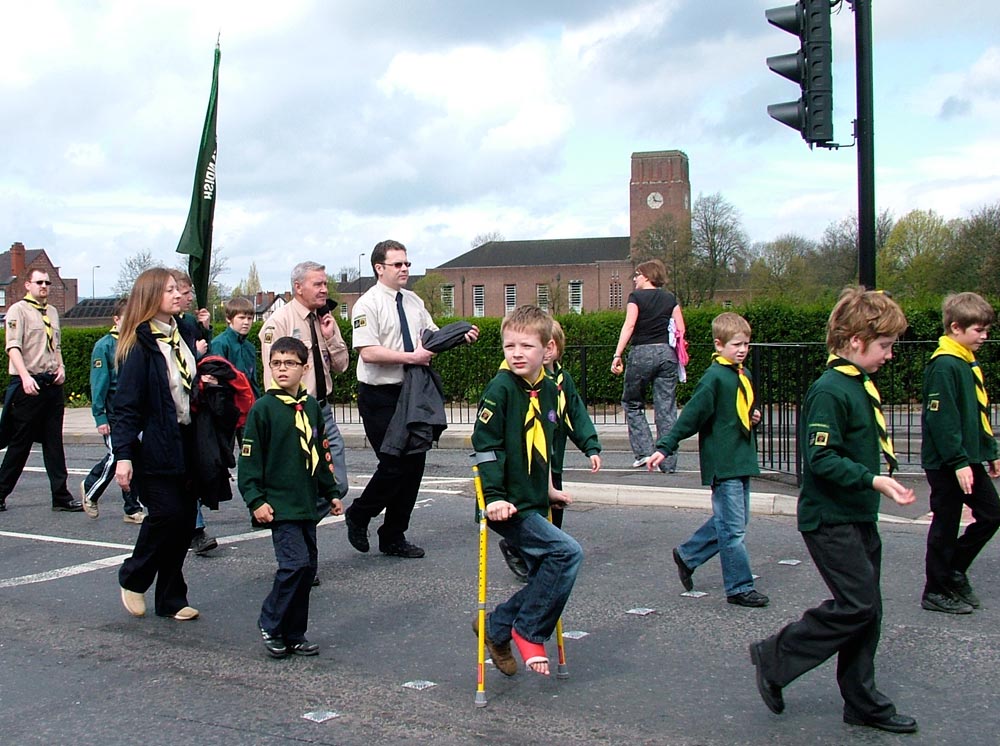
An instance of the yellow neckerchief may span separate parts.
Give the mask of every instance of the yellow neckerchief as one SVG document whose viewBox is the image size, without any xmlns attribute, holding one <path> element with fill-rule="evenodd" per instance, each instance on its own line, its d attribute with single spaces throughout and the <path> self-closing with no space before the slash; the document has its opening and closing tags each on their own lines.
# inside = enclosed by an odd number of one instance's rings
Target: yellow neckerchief
<svg viewBox="0 0 1000 746">
<path fill-rule="evenodd" d="M 180 347 L 181 339 L 178 328 L 175 323 L 170 333 L 165 333 L 155 328 L 150 323 L 150 329 L 154 338 L 166 342 L 171 348 L 180 373 L 183 387 L 186 392 L 190 394 L 192 386 L 193 378 Z"/>
<path fill-rule="evenodd" d="M 300 446 L 305 455 L 306 467 L 310 475 L 314 475 L 320 459 L 315 443 L 312 426 L 304 407 L 308 395 L 306 389 L 300 385 L 297 396 L 293 397 L 279 387 L 267 391 L 283 403 L 294 408 L 295 412 L 294 419 L 296 428 L 299 433 Z"/>
<path fill-rule="evenodd" d="M 564 388 L 565 375 L 562 366 L 557 362 L 552 362 L 553 370 L 549 371 L 543 367 L 543 371 L 555 384 L 557 388 L 557 405 L 556 409 L 557 421 L 564 422 L 569 431 L 573 432 L 573 426 L 568 411 L 566 394 Z"/>
<path fill-rule="evenodd" d="M 114 339 L 117 340 L 119 337 L 119 331 L 117 327 L 112 327 L 109 331 L 110 336 Z"/>
<path fill-rule="evenodd" d="M 989 403 L 987 393 L 985 388 L 982 370 L 972 351 L 948 336 L 941 336 L 939 340 L 939 346 L 931 356 L 931 360 L 939 356 L 946 355 L 955 356 L 969 364 L 974 376 L 976 387 L 976 393 L 982 429 L 987 436 L 994 437 L 989 417 Z"/>
<path fill-rule="evenodd" d="M 732 368 L 737 374 L 738 385 L 736 395 L 736 408 L 741 430 L 747 437 L 751 437 L 751 422 L 750 417 L 755 399 L 753 389 L 750 381 L 744 370 L 742 363 L 737 363 L 729 360 L 718 353 L 713 353 L 712 361 L 720 365 Z"/>
<path fill-rule="evenodd" d="M 881 398 L 876 386 L 869 376 L 852 362 L 832 354 L 827 359 L 827 366 L 838 372 L 850 377 L 858 377 L 862 379 L 864 388 L 871 403 L 879 437 L 880 445 L 887 462 L 890 475 L 898 469 L 898 461 L 895 455 L 891 439 L 888 434 L 884 417 L 881 407 Z"/>
<path fill-rule="evenodd" d="M 539 397 L 540 389 L 546 378 L 546 374 L 543 366 L 536 380 L 533 383 L 514 373 L 514 377 L 522 389 L 529 397 L 529 405 L 527 409 L 523 426 L 526 450 L 528 472 L 530 475 L 532 462 L 537 456 L 543 464 L 547 464 L 547 447 L 544 429 L 542 423 L 542 415 Z M 499 368 L 513 373 L 505 360 Z"/>
<path fill-rule="evenodd" d="M 30 294 L 26 294 L 24 300 L 31 306 L 40 312 L 46 332 L 46 347 L 49 352 L 54 352 L 54 333 L 51 321 L 47 312 L 47 303 L 43 303 L 35 298 Z"/>
</svg>

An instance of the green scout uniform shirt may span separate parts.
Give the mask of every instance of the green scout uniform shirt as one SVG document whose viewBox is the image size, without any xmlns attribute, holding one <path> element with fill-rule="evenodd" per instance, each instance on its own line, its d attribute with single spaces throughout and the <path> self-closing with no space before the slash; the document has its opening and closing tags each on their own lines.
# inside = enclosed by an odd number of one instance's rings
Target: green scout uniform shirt
<svg viewBox="0 0 1000 746">
<path fill-rule="evenodd" d="M 309 473 L 295 422 L 295 409 L 279 400 L 269 391 L 254 403 L 247 417 L 238 468 L 238 487 L 251 512 L 266 502 L 274 509 L 274 520 L 319 520 L 316 505 L 318 495 L 329 501 L 340 496 L 334 478 L 322 415 L 317 401 L 310 395 L 306 400 L 305 411 L 312 426 L 320 461 L 313 475 Z"/>
<path fill-rule="evenodd" d="M 968 363 L 952 355 L 944 354 L 931 360 L 924 371 L 923 392 L 921 465 L 925 469 L 946 469 L 955 470 L 977 463 L 998 459 L 998 448 L 996 440 L 985 433 L 981 424 L 974 374 Z"/>
<path fill-rule="evenodd" d="M 478 412 L 472 435 L 472 444 L 476 453 L 494 453 L 497 460 L 478 464 L 486 504 L 503 499 L 513 504 L 520 513 L 535 512 L 548 516 L 549 463 L 541 464 L 535 458 L 529 473 L 524 431 L 524 424 L 530 398 L 518 382 L 518 375 L 508 370 L 501 370 L 486 387 L 479 403 Z M 538 398 L 542 414 L 541 419 L 549 454 L 555 431 L 557 389 L 550 379 L 544 376 Z"/>
<path fill-rule="evenodd" d="M 92 414 L 97 426 L 108 425 L 111 406 L 117 383 L 117 369 L 114 364 L 117 342 L 116 338 L 109 333 L 99 339 L 95 344 L 91 354 L 90 382 L 92 406 Z"/>
<path fill-rule="evenodd" d="M 573 379 L 568 370 L 556 363 L 553 371 L 545 371 L 547 377 L 556 383 L 558 389 L 557 376 L 562 373 L 562 392 L 565 396 L 565 408 L 562 418 L 558 419 L 551 449 L 551 471 L 556 474 L 562 474 L 567 438 L 571 440 L 583 454 L 589 457 L 600 453 L 602 449 L 595 427 L 587 411 L 586 405 L 580 395 Z"/>
<path fill-rule="evenodd" d="M 256 375 L 256 365 L 258 354 L 256 347 L 245 335 L 240 335 L 234 331 L 232 327 L 227 327 L 221 334 L 213 339 L 210 345 L 211 354 L 220 356 L 232 363 L 235 368 L 246 376 L 251 386 L 255 398 L 260 398 L 262 394 Z"/>
<path fill-rule="evenodd" d="M 656 449 L 668 456 L 676 451 L 681 441 L 697 433 L 699 437 L 699 456 L 702 485 L 711 485 L 720 480 L 759 475 L 756 438 L 747 436 L 740 428 L 736 405 L 738 386 L 738 372 L 736 368 L 713 362 L 700 379 L 691 398 L 682 410 L 674 427 L 656 443 Z"/>
<path fill-rule="evenodd" d="M 800 425 L 801 448 L 803 455 L 803 481 L 798 502 L 798 527 L 800 531 L 811 531 L 823 524 L 836 524 L 877 521 L 881 495 L 872 487 L 874 478 L 880 473 L 881 449 L 872 405 L 864 386 L 863 378 L 848 376 L 828 368 L 810 387 L 803 404 Z"/>
</svg>

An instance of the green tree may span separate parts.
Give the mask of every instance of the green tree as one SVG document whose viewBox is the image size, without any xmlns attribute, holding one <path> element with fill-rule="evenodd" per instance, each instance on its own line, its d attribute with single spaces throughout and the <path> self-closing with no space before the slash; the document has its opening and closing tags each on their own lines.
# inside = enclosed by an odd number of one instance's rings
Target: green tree
<svg viewBox="0 0 1000 746">
<path fill-rule="evenodd" d="M 1000 201 L 994 204 L 983 206 L 965 219 L 956 221 L 952 225 L 953 242 L 943 264 L 942 271 L 949 279 L 944 292 L 955 292 L 971 290 L 990 296 L 1000 296 Z"/>
<path fill-rule="evenodd" d="M 812 259 L 815 254 L 815 245 L 811 240 L 796 234 L 785 234 L 755 247 L 756 257 L 749 269 L 752 296 L 795 303 L 800 302 L 804 299 L 813 299 L 821 290 L 820 276 L 812 269 Z"/>
<path fill-rule="evenodd" d="M 953 241 L 952 231 L 941 216 L 932 210 L 911 210 L 895 224 L 882 251 L 877 256 L 877 275 L 881 286 L 899 293 L 901 297 L 916 300 L 925 300 L 939 294 L 950 284 L 941 271 L 944 259 Z"/>
<path fill-rule="evenodd" d="M 431 317 L 436 319 L 452 314 L 451 308 L 446 307 L 441 296 L 441 290 L 448 280 L 441 274 L 432 272 L 425 275 L 414 284 L 413 290 L 424 302 L 425 306 Z"/>
<path fill-rule="evenodd" d="M 668 213 L 659 218 L 637 236 L 632 248 L 632 257 L 636 264 L 652 259 L 658 259 L 663 262 L 667 270 L 669 287 L 677 297 L 682 306 L 687 305 L 691 299 L 694 274 L 694 258 L 692 253 L 690 228 L 686 226 L 673 215 Z"/>
</svg>

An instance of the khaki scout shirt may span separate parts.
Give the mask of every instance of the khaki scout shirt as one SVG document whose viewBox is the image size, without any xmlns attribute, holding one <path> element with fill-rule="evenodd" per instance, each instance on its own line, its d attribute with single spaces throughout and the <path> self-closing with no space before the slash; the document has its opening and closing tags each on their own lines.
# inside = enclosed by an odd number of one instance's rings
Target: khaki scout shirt
<svg viewBox="0 0 1000 746">
<path fill-rule="evenodd" d="M 40 311 L 34 308 L 22 299 L 12 305 L 6 315 L 6 351 L 16 347 L 20 351 L 29 374 L 47 373 L 54 374 L 62 364 L 61 345 L 61 335 L 58 312 L 51 303 L 46 307 L 53 331 L 54 351 L 48 351 L 46 330 Z M 13 363 L 8 364 L 9 375 L 18 375 Z"/>
<path fill-rule="evenodd" d="M 404 351 L 404 347 L 396 302 L 396 291 L 378 281 L 374 286 L 364 293 L 355 304 L 352 314 L 353 336 L 353 347 L 357 349 L 369 346 L 380 346 L 399 352 Z M 438 330 L 420 297 L 410 290 L 402 289 L 404 311 L 414 347 L 418 346 L 423 331 L 427 329 L 434 331 Z M 403 364 L 371 364 L 359 359 L 357 366 L 357 377 L 360 382 L 372 385 L 402 384 L 403 379 Z"/>
<path fill-rule="evenodd" d="M 307 348 L 309 368 L 305 371 L 302 383 L 314 398 L 317 394 L 312 345 L 312 336 L 307 316 L 311 311 L 294 297 L 293 300 L 279 309 L 265 321 L 259 333 L 261 344 L 265 389 L 272 387 L 269 364 L 270 348 L 274 341 L 286 336 L 301 340 Z M 335 322 L 333 336 L 326 340 L 317 323 L 316 332 L 322 358 L 327 392 L 332 392 L 332 382 L 331 371 L 341 373 L 347 369 L 349 362 L 349 351 L 338 326 Z"/>
</svg>

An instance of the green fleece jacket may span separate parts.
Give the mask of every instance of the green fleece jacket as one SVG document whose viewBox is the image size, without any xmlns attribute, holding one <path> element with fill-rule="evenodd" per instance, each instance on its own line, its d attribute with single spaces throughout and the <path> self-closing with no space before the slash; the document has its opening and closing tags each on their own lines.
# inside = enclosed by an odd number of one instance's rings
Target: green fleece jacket
<svg viewBox="0 0 1000 746">
<path fill-rule="evenodd" d="M 986 434 L 981 425 L 974 374 L 969 364 L 956 356 L 944 354 L 931 360 L 924 371 L 923 392 L 921 465 L 925 469 L 944 469 L 955 470 L 977 463 L 996 460 L 999 456 L 996 439 Z"/>
<path fill-rule="evenodd" d="M 548 461 L 542 463 L 536 458 L 529 463 L 524 432 L 524 423 L 530 401 L 516 374 L 508 370 L 501 370 L 488 384 L 479 402 L 478 412 L 472 435 L 472 445 L 480 459 L 479 470 L 486 504 L 503 499 L 512 503 L 520 513 L 535 512 L 547 516 L 549 509 L 548 489 L 551 452 L 557 417 L 556 410 L 556 387 L 549 378 L 543 377 L 539 395 Z"/>
<path fill-rule="evenodd" d="M 681 441 L 697 433 L 699 437 L 699 456 L 702 485 L 712 485 L 717 481 L 759 475 L 756 438 L 747 436 L 740 428 L 736 405 L 738 385 L 738 372 L 736 368 L 713 362 L 700 379 L 690 400 L 684 407 L 674 427 L 656 443 L 656 449 L 668 456 L 677 450 Z"/>
<path fill-rule="evenodd" d="M 873 408 L 860 376 L 852 377 L 831 369 L 826 370 L 808 390 L 802 409 L 800 425 L 801 450 L 803 455 L 803 480 L 798 502 L 798 529 L 804 532 L 813 530 L 822 525 L 877 521 L 881 495 L 872 487 L 874 478 L 879 474 L 882 454 Z"/>
<path fill-rule="evenodd" d="M 571 440 L 583 454 L 589 457 L 600 453 L 602 448 L 594 425 L 572 377 L 566 369 L 556 363 L 552 372 L 546 370 L 546 376 L 554 382 L 558 392 L 564 396 L 560 396 L 560 400 L 564 399 L 564 407 L 557 402 L 557 415 L 562 407 L 561 417 L 557 419 L 556 430 L 552 447 L 551 471 L 556 474 L 562 474 L 567 440 Z"/>
<path fill-rule="evenodd" d="M 251 513 L 266 502 L 274 509 L 274 520 L 319 520 L 316 504 L 319 495 L 329 501 L 339 496 L 330 459 L 323 418 L 318 404 L 312 396 L 307 397 L 305 411 L 311 424 L 320 461 L 313 474 L 309 474 L 295 421 L 295 409 L 277 399 L 274 393 L 284 393 L 279 390 L 270 390 L 255 402 L 247 417 L 238 469 L 238 487 Z"/>
</svg>

